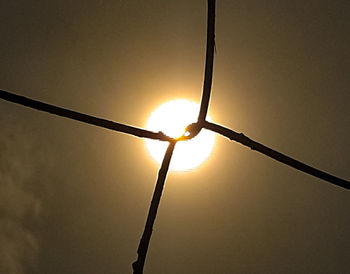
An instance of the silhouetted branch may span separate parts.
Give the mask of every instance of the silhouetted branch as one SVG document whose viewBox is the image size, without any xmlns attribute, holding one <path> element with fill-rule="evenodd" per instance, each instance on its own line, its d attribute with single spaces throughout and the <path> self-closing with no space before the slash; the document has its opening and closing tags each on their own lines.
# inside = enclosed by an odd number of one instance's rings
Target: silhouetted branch
<svg viewBox="0 0 350 274">
<path fill-rule="evenodd" d="M 285 155 L 254 141 L 247 137 L 242 133 L 237 133 L 232 130 L 216 124 L 205 121 L 203 127 L 209 130 L 211 130 L 224 136 L 230 139 L 238 142 L 268 156 L 278 161 L 297 169 L 313 176 L 344 188 L 348 190 L 350 186 L 350 182 L 327 173 L 307 165 L 303 163 Z"/>
<path fill-rule="evenodd" d="M 89 115 L 66 109 L 52 105 L 48 104 L 35 100 L 14 94 L 6 91 L 0 90 L 0 98 L 8 101 L 32 108 L 38 110 L 46 112 L 78 121 L 108 129 L 133 135 L 138 137 L 154 139 L 164 141 L 173 141 L 173 139 L 160 132 L 157 133 L 123 124 L 118 123 L 104 119 L 95 117 Z"/>
<path fill-rule="evenodd" d="M 215 36 L 215 0 L 208 0 L 207 28 L 207 37 L 206 56 L 205 71 L 203 89 L 201 103 L 200 110 L 198 118 L 198 122 L 204 121 L 206 117 L 208 109 L 211 90 L 212 83 L 213 63 L 214 58 Z"/>
<path fill-rule="evenodd" d="M 153 196 L 149 210 L 147 219 L 142 237 L 141 237 L 137 252 L 138 256 L 137 260 L 132 264 L 133 270 L 135 274 L 139 274 L 143 273 L 143 269 L 148 248 L 151 236 L 153 230 L 153 226 L 156 216 L 159 204 L 163 189 L 169 166 L 172 155 L 176 142 L 169 142 L 167 150 L 164 156 L 162 164 L 158 173 L 158 177 L 155 188 Z"/>
</svg>

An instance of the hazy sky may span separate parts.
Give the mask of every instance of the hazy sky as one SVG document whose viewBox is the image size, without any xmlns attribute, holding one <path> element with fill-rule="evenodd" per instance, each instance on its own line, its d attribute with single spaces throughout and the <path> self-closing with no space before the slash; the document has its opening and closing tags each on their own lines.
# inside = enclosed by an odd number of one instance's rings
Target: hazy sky
<svg viewBox="0 0 350 274">
<path fill-rule="evenodd" d="M 158 167 L 148 156 L 142 140 L 0 101 L 0 272 L 9 274 L 36 273 L 63 274 L 130 273 L 154 188 Z M 23 1 L 0 1 L 0 88 L 39 100 L 117 121 L 143 127 L 149 114 L 160 103 L 178 97 L 200 102 L 205 57 L 206 1 L 155 1 Z M 240 145 L 218 137 L 213 154 L 200 168 L 188 173 L 170 173 L 163 194 L 145 266 L 145 273 L 291 273 L 346 273 L 350 268 L 350 205 L 349 192 L 283 165 Z M 284 153 L 345 179 L 350 180 L 350 20 L 350 4 L 349 0 L 309 1 L 240 1 L 217 0 L 216 48 L 212 98 L 209 111 L 214 120 Z"/>
</svg>

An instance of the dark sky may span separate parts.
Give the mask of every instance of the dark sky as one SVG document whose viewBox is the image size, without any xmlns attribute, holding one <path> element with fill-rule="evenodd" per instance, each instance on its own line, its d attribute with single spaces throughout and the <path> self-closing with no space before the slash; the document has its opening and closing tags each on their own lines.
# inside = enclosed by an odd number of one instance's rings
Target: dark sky
<svg viewBox="0 0 350 274">
<path fill-rule="evenodd" d="M 155 183 L 158 166 L 148 157 L 142 140 L 0 101 L 0 273 L 97 274 L 130 273 Z M 12 1 L 0 1 L 0 88 L 39 100 L 117 121 L 143 127 L 149 114 L 157 105 L 170 99 L 185 98 L 200 102 L 205 57 L 206 1 L 55 1 Z M 145 273 L 346 273 L 350 267 L 350 243 L 349 192 L 283 165 L 240 145 L 218 137 L 213 154 L 200 168 L 188 173 L 170 173 L 163 194 L 145 267 Z M 212 96 L 210 113 L 214 120 L 284 153 L 345 179 L 350 180 L 350 19 L 350 4 L 349 0 L 305 1 L 218 0 L 217 5 L 216 48 Z"/>
</svg>

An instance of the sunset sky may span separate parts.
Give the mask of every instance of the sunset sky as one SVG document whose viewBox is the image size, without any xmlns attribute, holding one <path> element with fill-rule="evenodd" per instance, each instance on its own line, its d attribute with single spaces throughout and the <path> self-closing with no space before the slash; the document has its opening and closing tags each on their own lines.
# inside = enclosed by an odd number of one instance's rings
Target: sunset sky
<svg viewBox="0 0 350 274">
<path fill-rule="evenodd" d="M 131 273 L 159 168 L 148 154 L 144 140 L 36 111 L 0 100 L 0 273 L 19 274 L 102 274 Z M 205 56 L 206 30 L 206 0 L 92 1 L 27 1 L 13 0 L 0 2 L 0 88 L 41 101 L 138 127 L 145 127 L 148 117 L 158 105 L 173 99 L 187 99 L 199 103 L 202 90 Z M 239 144 L 217 136 L 213 152 L 205 163 L 191 172 L 170 172 L 163 193 L 145 265 L 145 273 L 165 274 L 260 273 L 346 273 L 350 268 L 350 200 L 348 191 L 292 169 Z M 218 0 L 216 15 L 216 51 L 214 64 L 213 85 L 209 113 L 213 120 L 281 152 L 339 177 L 350 180 L 350 2 L 346 0 L 316 0 L 304 1 Z"/>
</svg>

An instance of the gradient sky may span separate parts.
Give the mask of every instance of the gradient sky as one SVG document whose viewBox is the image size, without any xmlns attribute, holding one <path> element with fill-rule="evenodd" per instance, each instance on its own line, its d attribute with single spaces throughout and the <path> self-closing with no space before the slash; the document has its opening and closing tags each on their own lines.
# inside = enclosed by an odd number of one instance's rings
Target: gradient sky
<svg viewBox="0 0 350 274">
<path fill-rule="evenodd" d="M 36 273 L 64 274 L 130 273 L 154 188 L 158 167 L 148 156 L 142 140 L 0 101 L 0 272 L 13 274 Z M 23 1 L 0 1 L 0 88 L 49 103 L 117 121 L 143 127 L 150 112 L 162 102 L 178 97 L 200 102 L 205 56 L 206 22 L 206 1 L 183 0 L 175 1 Z M 349 192 L 283 165 L 245 147 L 218 137 L 213 154 L 200 168 L 188 173 L 170 173 L 163 194 L 145 267 L 145 273 L 346 273 L 350 267 L 350 205 Z M 217 7 L 216 44 L 212 97 L 209 111 L 214 120 L 294 158 L 348 180 L 350 176 L 350 20 L 350 4 L 349 0 L 309 1 L 239 1 L 218 0 Z"/>
</svg>

